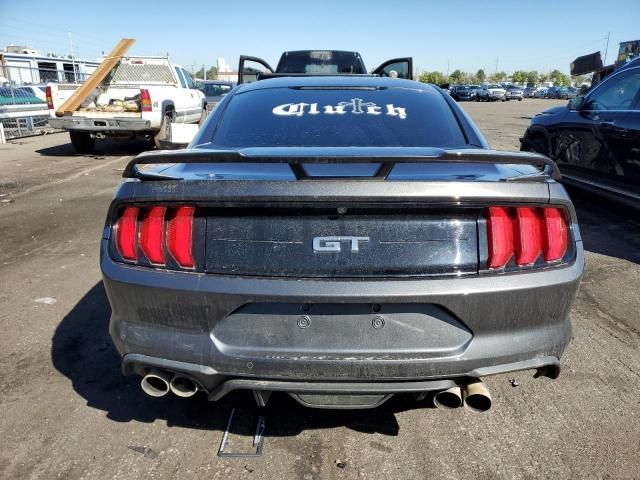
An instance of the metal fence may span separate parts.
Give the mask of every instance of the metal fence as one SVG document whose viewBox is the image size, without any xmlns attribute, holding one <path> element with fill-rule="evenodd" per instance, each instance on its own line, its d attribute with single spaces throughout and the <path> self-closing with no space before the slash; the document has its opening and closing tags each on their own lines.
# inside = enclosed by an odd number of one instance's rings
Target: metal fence
<svg viewBox="0 0 640 480">
<path fill-rule="evenodd" d="M 0 74 L 3 78 L 3 84 L 0 89 L 0 143 L 4 143 L 7 140 L 45 132 L 49 130 L 53 131 L 48 125 L 48 113 L 46 102 L 45 85 L 50 82 L 72 84 L 81 84 L 89 77 L 90 73 L 85 72 L 83 64 L 72 64 L 72 69 L 41 68 L 3 65 Z"/>
</svg>

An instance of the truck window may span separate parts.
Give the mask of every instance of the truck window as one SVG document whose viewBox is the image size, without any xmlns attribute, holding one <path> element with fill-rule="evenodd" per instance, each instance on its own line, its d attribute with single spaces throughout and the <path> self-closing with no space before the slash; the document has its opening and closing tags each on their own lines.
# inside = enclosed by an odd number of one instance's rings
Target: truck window
<svg viewBox="0 0 640 480">
<path fill-rule="evenodd" d="M 176 72 L 177 77 L 182 87 L 182 88 L 186 88 L 186 82 L 179 68 L 178 67 L 174 67 Z"/>
<path fill-rule="evenodd" d="M 191 75 L 185 69 L 181 69 L 183 74 L 188 88 L 192 89 L 195 88 Z"/>
</svg>

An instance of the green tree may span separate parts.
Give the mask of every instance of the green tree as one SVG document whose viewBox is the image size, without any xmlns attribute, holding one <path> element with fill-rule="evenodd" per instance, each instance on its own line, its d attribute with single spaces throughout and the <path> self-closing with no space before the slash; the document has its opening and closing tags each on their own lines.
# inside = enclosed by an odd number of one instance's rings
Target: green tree
<svg viewBox="0 0 640 480">
<path fill-rule="evenodd" d="M 533 87 L 534 86 L 538 83 L 538 72 L 534 70 L 527 72 L 527 84 Z"/>
<path fill-rule="evenodd" d="M 453 83 L 458 84 L 463 83 L 464 80 L 466 76 L 466 74 L 458 69 L 455 69 L 450 75 L 450 82 Z"/>
<path fill-rule="evenodd" d="M 420 82 L 427 83 L 432 83 L 437 85 L 440 84 L 445 83 L 445 77 L 442 73 L 437 71 L 431 72 L 423 72 L 419 79 Z"/>
<path fill-rule="evenodd" d="M 213 66 L 206 71 L 206 79 L 209 80 L 216 79 L 217 77 L 217 67 Z M 192 72 L 192 75 L 196 78 L 201 80 L 205 78 L 204 74 L 204 70 L 202 67 L 201 69 L 195 72 L 196 73 Z"/>
<path fill-rule="evenodd" d="M 556 69 L 549 74 L 549 77 L 552 82 L 553 81 L 555 86 L 567 86 L 569 82 L 567 75 Z"/>
<path fill-rule="evenodd" d="M 475 76 L 478 83 L 484 83 L 486 79 L 486 75 L 483 69 L 480 69 L 477 71 Z"/>
<path fill-rule="evenodd" d="M 526 83 L 527 79 L 527 72 L 519 70 L 518 71 L 514 71 L 511 77 L 513 82 L 518 84 L 522 84 Z"/>
<path fill-rule="evenodd" d="M 590 83 L 590 81 L 588 77 L 583 75 L 577 75 L 579 76 L 575 76 L 571 77 L 571 80 L 576 87 L 580 87 L 581 85 L 586 83 Z"/>
<path fill-rule="evenodd" d="M 503 81 L 507 76 L 506 72 L 501 71 L 490 75 L 490 81 L 497 83 L 499 83 Z"/>
<path fill-rule="evenodd" d="M 540 73 L 538 77 L 538 79 L 539 83 L 543 83 L 549 80 L 549 75 L 544 73 Z"/>
</svg>

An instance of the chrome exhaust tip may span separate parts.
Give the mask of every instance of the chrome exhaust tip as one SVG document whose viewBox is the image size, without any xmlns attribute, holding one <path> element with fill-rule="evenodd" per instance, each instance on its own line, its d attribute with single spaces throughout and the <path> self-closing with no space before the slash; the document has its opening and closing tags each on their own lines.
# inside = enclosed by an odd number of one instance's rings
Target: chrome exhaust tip
<svg viewBox="0 0 640 480">
<path fill-rule="evenodd" d="M 148 395 L 152 397 L 164 397 L 170 390 L 170 378 L 168 373 L 154 369 L 142 378 L 141 385 L 142 390 Z"/>
<path fill-rule="evenodd" d="M 198 385 L 194 381 L 189 378 L 179 375 L 175 375 L 171 380 L 169 386 L 170 390 L 177 396 L 184 398 L 188 398 L 193 396 L 197 393 L 198 389 Z"/>
<path fill-rule="evenodd" d="M 435 406 L 438 408 L 447 410 L 459 408 L 462 404 L 462 391 L 459 386 L 455 386 L 445 390 L 441 391 L 435 394 L 433 402 Z"/>
<path fill-rule="evenodd" d="M 478 380 L 465 386 L 463 390 L 463 403 L 465 408 L 470 411 L 476 413 L 483 413 L 489 411 L 492 406 L 492 398 L 485 384 L 480 380 Z"/>
</svg>

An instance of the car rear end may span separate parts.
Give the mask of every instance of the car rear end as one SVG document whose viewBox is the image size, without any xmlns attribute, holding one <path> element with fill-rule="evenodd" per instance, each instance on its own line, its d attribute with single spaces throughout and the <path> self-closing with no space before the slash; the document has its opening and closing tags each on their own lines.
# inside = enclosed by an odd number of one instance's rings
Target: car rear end
<svg viewBox="0 0 640 480">
<path fill-rule="evenodd" d="M 287 392 L 304 405 L 328 408 L 364 408 L 377 406 L 396 393 L 467 392 L 482 376 L 533 368 L 541 375 L 557 378 L 560 358 L 571 337 L 569 312 L 583 269 L 583 252 L 575 212 L 563 187 L 554 180 L 557 170 L 552 161 L 535 154 L 494 152 L 481 148 L 448 149 L 425 147 L 330 147 L 296 148 L 252 146 L 240 149 L 213 149 L 204 145 L 189 151 L 142 154 L 128 169 L 109 211 L 102 241 L 101 266 L 112 311 L 110 333 L 123 359 L 123 373 L 141 375 L 146 392 L 160 397 L 170 391 L 185 397 L 202 390 L 214 401 L 234 390 L 252 390 L 259 404 L 265 404 L 272 392 Z M 219 120 L 224 104 L 208 120 L 219 132 L 230 126 Z M 433 87 L 425 95 L 439 95 L 445 106 L 457 106 Z M 466 139 L 483 144 L 472 128 L 466 130 Z M 247 96 L 246 101 L 258 109 L 262 96 Z M 453 114 L 463 126 L 469 121 L 460 109 Z M 293 120 L 274 118 L 276 132 L 282 130 L 278 123 Z M 205 127 L 196 145 L 209 135 Z M 247 132 L 254 128 L 238 117 Z M 303 95 L 303 88 L 285 96 Z"/>
</svg>

